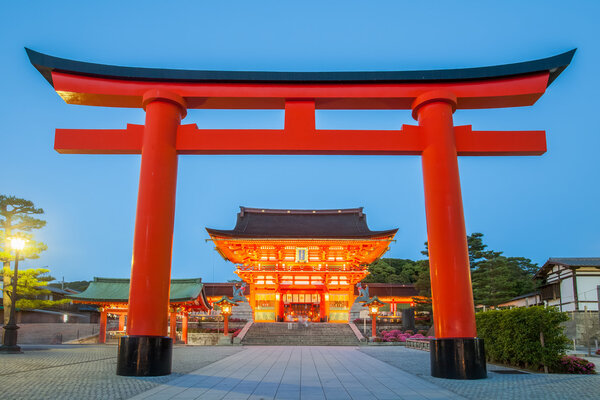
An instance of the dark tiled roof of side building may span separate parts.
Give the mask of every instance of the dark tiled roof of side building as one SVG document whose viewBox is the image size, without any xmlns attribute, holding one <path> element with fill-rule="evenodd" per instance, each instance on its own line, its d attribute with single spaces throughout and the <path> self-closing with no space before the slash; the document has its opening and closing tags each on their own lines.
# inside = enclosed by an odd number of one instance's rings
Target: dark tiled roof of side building
<svg viewBox="0 0 600 400">
<path fill-rule="evenodd" d="M 362 284 L 368 286 L 370 296 L 387 297 L 407 297 L 418 296 L 418 291 L 413 284 L 405 284 L 383 283 L 364 283 Z M 354 291 L 355 295 L 358 295 L 358 289 L 355 287 Z"/>
<path fill-rule="evenodd" d="M 233 295 L 233 291 L 234 287 L 238 287 L 243 283 L 232 282 L 216 283 L 204 283 L 204 287 L 205 293 L 207 297 L 219 297 L 226 296 L 230 297 Z M 245 296 L 250 294 L 250 289 L 247 285 L 244 292 Z"/>
<path fill-rule="evenodd" d="M 547 273 L 551 266 L 556 265 L 560 265 L 568 267 L 576 267 L 574 268 L 583 267 L 600 267 L 600 257 L 590 257 L 586 258 L 582 257 L 569 257 L 565 258 L 549 258 L 546 262 L 537 272 L 535 276 L 536 278 L 540 278 Z"/>
</svg>

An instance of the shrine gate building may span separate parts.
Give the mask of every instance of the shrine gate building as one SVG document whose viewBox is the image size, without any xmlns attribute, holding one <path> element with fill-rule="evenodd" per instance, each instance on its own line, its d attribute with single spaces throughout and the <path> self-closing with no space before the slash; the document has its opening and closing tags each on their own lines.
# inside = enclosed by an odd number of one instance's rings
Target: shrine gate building
<svg viewBox="0 0 600 400">
<path fill-rule="evenodd" d="M 350 309 L 355 301 L 354 286 L 368 275 L 368 265 L 383 255 L 388 249 L 397 229 L 372 231 L 368 228 L 363 208 L 324 210 L 298 210 L 260 209 L 241 207 L 235 228 L 231 230 L 207 229 L 216 249 L 224 258 L 237 266 L 235 272 L 250 288 L 248 299 L 253 312 L 254 322 L 272 322 L 307 318 L 314 322 L 348 322 Z"/>
</svg>

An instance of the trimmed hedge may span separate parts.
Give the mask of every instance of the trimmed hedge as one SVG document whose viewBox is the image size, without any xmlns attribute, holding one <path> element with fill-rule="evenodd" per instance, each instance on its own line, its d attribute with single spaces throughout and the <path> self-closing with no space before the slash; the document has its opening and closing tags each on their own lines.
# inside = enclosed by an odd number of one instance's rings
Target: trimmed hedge
<svg viewBox="0 0 600 400">
<path fill-rule="evenodd" d="M 537 306 L 526 308 L 516 308 L 509 310 L 497 310 L 482 312 L 476 314 L 478 336 L 485 341 L 486 356 L 489 361 L 535 370 L 542 370 L 545 364 L 551 371 L 561 371 L 560 360 L 565 353 L 569 342 L 563 331 L 561 323 L 568 320 L 567 314 L 559 311 L 552 307 Z M 543 335 L 544 341 L 543 348 L 540 339 L 540 331 Z"/>
</svg>

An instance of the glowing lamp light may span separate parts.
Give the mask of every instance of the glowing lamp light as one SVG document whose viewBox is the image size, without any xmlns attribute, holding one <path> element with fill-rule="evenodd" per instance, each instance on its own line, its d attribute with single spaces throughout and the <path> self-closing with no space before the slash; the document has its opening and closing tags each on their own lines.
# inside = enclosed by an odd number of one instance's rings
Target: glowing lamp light
<svg viewBox="0 0 600 400">
<path fill-rule="evenodd" d="M 231 306 L 227 305 L 223 305 L 222 308 L 222 314 L 227 315 L 231 314 Z"/>
<path fill-rule="evenodd" d="M 328 301 L 329 301 L 329 294 L 326 293 L 325 296 L 325 300 Z"/>
<path fill-rule="evenodd" d="M 14 237 L 10 239 L 10 245 L 12 249 L 19 251 L 23 249 L 25 245 L 25 240 L 21 238 Z"/>
<path fill-rule="evenodd" d="M 378 313 L 378 308 L 376 307 L 371 307 L 371 313 L 375 314 Z"/>
</svg>

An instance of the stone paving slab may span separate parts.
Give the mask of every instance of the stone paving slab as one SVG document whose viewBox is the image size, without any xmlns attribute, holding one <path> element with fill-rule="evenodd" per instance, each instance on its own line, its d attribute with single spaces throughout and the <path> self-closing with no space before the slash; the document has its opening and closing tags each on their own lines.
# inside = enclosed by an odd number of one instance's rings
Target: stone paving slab
<svg viewBox="0 0 600 400">
<path fill-rule="evenodd" d="M 518 374 L 498 374 L 490 371 L 497 370 L 509 370 L 510 368 L 488 364 L 488 379 L 466 381 L 435 378 L 430 376 L 430 368 L 429 353 L 424 351 L 406 348 L 402 346 L 378 347 L 360 347 L 361 352 L 379 360 L 387 363 L 436 385 L 469 399 L 496 399 L 531 400 L 600 399 L 600 375 L 540 374 L 536 373 Z"/>
<path fill-rule="evenodd" d="M 0 354 L 0 399 L 5 400 L 93 399 L 104 400 L 124 399 L 183 376 L 185 374 L 241 351 L 241 347 L 175 346 L 173 357 L 173 372 L 170 376 L 142 378 L 116 376 L 117 347 L 113 345 L 49 345 L 31 346 L 23 345 L 24 354 Z"/>
<path fill-rule="evenodd" d="M 116 345 L 58 345 L 54 346 L 24 346 L 25 354 L 19 355 L 0 354 L 0 400 L 39 399 L 123 399 L 132 397 L 136 399 L 275 399 L 324 399 L 328 400 L 369 399 L 521 399 L 525 400 L 548 399 L 600 399 L 600 374 L 591 376 L 551 374 L 501 375 L 490 371 L 488 380 L 462 381 L 433 378 L 429 375 L 429 353 L 399 346 L 379 347 L 254 347 L 176 346 L 174 350 L 173 375 L 147 378 L 121 377 L 116 375 Z M 488 371 L 507 368 L 488 365 Z"/>
<path fill-rule="evenodd" d="M 240 352 L 179 378 L 132 397 L 132 400 L 199 399 L 203 400 L 220 399 L 233 399 L 334 400 L 342 399 L 365 400 L 393 400 L 462 399 L 462 397 L 452 392 L 358 351 L 357 347 L 301 347 L 251 346 Z"/>
</svg>

